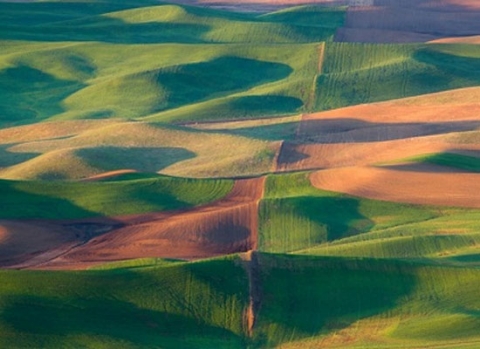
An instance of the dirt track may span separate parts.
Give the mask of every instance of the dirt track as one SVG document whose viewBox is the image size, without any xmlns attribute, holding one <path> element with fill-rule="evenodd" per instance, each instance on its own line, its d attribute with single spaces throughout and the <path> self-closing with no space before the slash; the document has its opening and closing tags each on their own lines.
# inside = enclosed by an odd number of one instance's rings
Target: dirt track
<svg viewBox="0 0 480 349">
<path fill-rule="evenodd" d="M 93 234 L 91 239 L 80 238 L 60 239 L 61 234 L 55 234 L 43 248 L 37 248 L 35 256 L 23 253 L 15 254 L 17 250 L 10 250 L 8 260 L 15 260 L 15 265 L 2 265 L 17 268 L 58 269 L 81 269 L 104 262 L 136 258 L 155 257 L 187 259 L 205 258 L 230 253 L 247 251 L 256 248 L 257 232 L 257 205 L 263 193 L 264 177 L 258 178 L 237 180 L 231 193 L 225 198 L 214 203 L 182 212 L 155 213 L 122 217 L 65 222 L 57 223 L 65 231 L 67 236 L 77 233 L 90 224 L 113 227 L 107 232 Z M 16 244 L 22 249 L 28 251 L 36 240 L 25 234 L 25 238 L 19 237 Z M 21 223 L 9 222 L 1 236 L 6 236 L 8 227 Z M 32 224 L 30 234 L 37 233 L 36 226 Z M 3 248 L 8 250 L 8 244 Z"/>
</svg>

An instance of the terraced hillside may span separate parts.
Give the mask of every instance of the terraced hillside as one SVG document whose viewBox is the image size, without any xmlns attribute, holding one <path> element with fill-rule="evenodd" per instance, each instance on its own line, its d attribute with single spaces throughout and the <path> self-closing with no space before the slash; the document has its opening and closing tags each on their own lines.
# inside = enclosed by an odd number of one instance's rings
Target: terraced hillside
<svg viewBox="0 0 480 349">
<path fill-rule="evenodd" d="M 478 289 L 480 281 L 480 103 L 480 6 L 473 0 L 370 1 L 184 0 L 167 3 L 145 0 L 0 2 L 0 276 L 0 348 L 476 348 L 480 346 Z"/>
</svg>

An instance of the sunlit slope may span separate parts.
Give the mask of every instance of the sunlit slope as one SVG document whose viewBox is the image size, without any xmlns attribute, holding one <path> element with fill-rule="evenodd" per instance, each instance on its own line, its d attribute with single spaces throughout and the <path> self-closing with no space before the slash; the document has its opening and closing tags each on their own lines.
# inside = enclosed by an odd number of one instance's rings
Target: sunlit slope
<svg viewBox="0 0 480 349">
<path fill-rule="evenodd" d="M 119 117 L 124 118 L 141 118 L 150 116 L 158 120 L 211 120 L 291 114 L 300 109 L 309 101 L 312 82 L 318 62 L 318 44 L 258 45 L 196 45 L 174 44 L 137 45 L 94 43 L 46 43 L 40 47 L 35 43 L 4 42 L 8 51 L 0 56 L 0 82 L 5 88 L 0 90 L 1 120 L 3 126 L 36 122 L 49 118 L 64 119 Z"/>
<path fill-rule="evenodd" d="M 155 123 L 91 120 L 87 121 L 50 122 L 0 130 L 1 177 L 12 179 L 46 179 L 51 180 L 84 178 L 110 171 L 127 169 L 143 172 L 160 172 L 174 176 L 203 177 L 234 176 L 267 172 L 272 169 L 279 142 L 255 139 L 247 136 L 195 130 L 185 127 L 174 127 Z"/>
<path fill-rule="evenodd" d="M 198 180 L 159 176 L 150 177 L 132 174 L 108 181 L 88 182 L 53 182 L 31 181 L 0 181 L 0 186 L 2 194 L 2 208 L 0 215 L 1 219 L 68 219 L 101 216 L 112 216 L 170 210 L 184 209 L 216 200 L 221 198 L 228 194 L 234 184 L 232 180 Z"/>
<path fill-rule="evenodd" d="M 169 121 L 189 121 L 246 118 L 291 114 L 299 111 L 331 109 L 345 106 L 417 95 L 476 85 L 480 82 L 478 59 L 480 52 L 477 45 L 377 45 L 337 43 L 318 44 L 287 44 L 283 45 L 203 44 L 199 45 L 169 44 L 135 45 L 99 43 L 46 43 L 41 46 L 34 42 L 25 43 L 5 41 L 6 50 L 0 57 L 0 80 L 3 86 L 0 98 L 2 125 L 24 124 L 49 119 L 98 118 L 117 117 Z"/>
<path fill-rule="evenodd" d="M 254 337 L 259 347 L 302 348 L 412 348 L 446 347 L 451 348 L 473 348 L 479 341 L 478 327 L 479 323 L 477 290 L 480 280 L 480 271 L 475 268 L 461 268 L 430 266 L 414 263 L 389 260 L 355 259 L 288 256 L 260 254 L 258 258 L 262 302 L 258 314 Z"/>
<path fill-rule="evenodd" d="M 464 263 L 475 262 L 476 247 L 480 240 L 478 218 L 480 214 L 479 210 L 402 204 L 366 199 L 319 190 L 312 187 L 308 179 L 308 173 L 276 175 L 267 178 L 265 196 L 260 205 L 259 250 L 269 252 L 298 252 L 303 254 L 385 258 L 424 258 L 435 259 L 440 258 L 439 262 L 447 262 L 446 257 L 472 255 L 470 261 L 466 257 Z"/>
<path fill-rule="evenodd" d="M 304 42 L 331 40 L 337 27 L 343 24 L 345 8 L 327 9 L 320 7 L 301 7 L 290 9 L 288 13 L 282 12 L 266 16 L 256 14 L 238 13 L 172 4 L 161 4 L 152 1 L 138 2 L 97 1 L 72 3 L 60 2 L 46 2 L 22 4 L 11 3 L 1 4 L 2 16 L 1 37 L 10 40 L 54 41 L 95 41 L 117 43 L 155 43 L 174 42 L 193 43 L 224 42 L 273 43 Z M 25 15 L 25 19 L 16 22 L 15 19 Z M 26 20 L 30 18 L 35 18 L 30 23 Z"/>
<path fill-rule="evenodd" d="M 67 347 L 104 348 L 110 347 L 123 348 L 203 348 L 207 347 L 230 348 L 245 348 L 245 329 L 243 313 L 248 301 L 248 287 L 246 274 L 237 257 L 195 263 L 169 263 L 154 265 L 148 268 L 129 268 L 125 269 L 73 272 L 1 271 L 0 278 L 3 286 L 0 292 L 0 329 L 2 344 L 10 348 L 34 347 L 39 348 Z"/>
<path fill-rule="evenodd" d="M 345 9 L 325 9 L 321 7 L 303 7 L 290 9 L 287 13 L 273 13 L 268 15 L 244 14 L 166 4 L 144 7 L 150 3 L 71 3 L 41 2 L 37 3 L 0 3 L 1 16 L 0 35 L 2 50 L 0 54 L 0 125 L 15 125 L 36 122 L 54 117 L 63 119 L 120 117 L 125 118 L 152 117 L 165 120 L 230 119 L 240 117 L 273 116 L 277 114 L 291 114 L 301 109 L 307 101 L 313 77 L 312 72 L 318 63 L 318 43 L 331 39 L 337 26 L 341 25 Z M 25 18 L 38 17 L 34 25 L 23 23 Z M 158 115 L 164 111 L 174 111 L 165 115 Z"/>
<path fill-rule="evenodd" d="M 408 45 L 383 44 L 379 45 L 343 43 L 327 43 L 325 50 L 325 57 L 322 68 L 322 73 L 317 80 L 317 89 L 316 110 L 333 109 L 345 106 L 380 101 L 448 90 L 463 87 L 479 85 L 480 81 L 480 47 L 476 45 Z"/>
<path fill-rule="evenodd" d="M 66 346 L 140 348 L 167 347 L 202 348 L 212 346 L 223 348 L 279 347 L 284 348 L 425 348 L 443 345 L 453 348 L 472 348 L 479 340 L 477 330 L 480 321 L 476 310 L 478 305 L 479 269 L 459 268 L 398 261 L 302 256 L 291 256 L 259 253 L 255 265 L 249 267 L 237 256 L 191 263 L 147 259 L 107 265 L 99 270 L 75 272 L 27 271 L 2 271 L 0 275 L 2 281 L 0 327 L 3 342 L 12 348 Z M 258 303 L 253 330 L 249 335 L 245 314 L 250 296 Z M 249 293 L 249 278 L 245 267 L 254 268 L 255 293 Z"/>
</svg>

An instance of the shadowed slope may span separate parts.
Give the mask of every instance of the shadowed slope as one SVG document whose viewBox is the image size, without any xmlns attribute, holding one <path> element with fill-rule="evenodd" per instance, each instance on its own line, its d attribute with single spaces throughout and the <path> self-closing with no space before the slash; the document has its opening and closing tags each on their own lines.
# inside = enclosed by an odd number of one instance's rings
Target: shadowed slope
<svg viewBox="0 0 480 349">
<path fill-rule="evenodd" d="M 74 231 L 78 227 L 93 225 L 98 226 L 111 226 L 108 230 L 92 235 L 86 240 L 76 244 L 65 245 L 56 250 L 52 251 L 45 248 L 45 252 L 30 260 L 23 258 L 22 262 L 12 267 L 33 268 L 77 269 L 104 262 L 138 258 L 153 257 L 192 259 L 204 258 L 212 256 L 250 250 L 256 245 L 257 225 L 257 204 L 263 192 L 263 178 L 237 180 L 231 192 L 224 199 L 197 208 L 129 216 L 120 216 L 109 218 L 99 218 L 60 222 L 51 221 L 50 226 L 69 227 Z M 24 239 L 23 244 L 28 247 L 28 239 Z"/>
<path fill-rule="evenodd" d="M 218 348 L 245 348 L 245 337 L 242 312 L 248 302 L 246 275 L 237 262 L 238 258 L 234 257 L 194 263 L 159 263 L 148 268 L 130 268 L 76 272 L 26 271 L 0 271 L 0 279 L 3 286 L 0 292 L 0 331 L 3 344 L 11 348 L 40 347 L 48 348 L 68 346 L 79 347 L 152 348 L 202 348 L 212 345 Z"/>
</svg>

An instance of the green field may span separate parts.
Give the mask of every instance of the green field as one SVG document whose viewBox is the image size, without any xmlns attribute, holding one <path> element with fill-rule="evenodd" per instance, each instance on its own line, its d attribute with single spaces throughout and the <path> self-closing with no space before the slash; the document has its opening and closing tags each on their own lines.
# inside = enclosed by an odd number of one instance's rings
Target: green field
<svg viewBox="0 0 480 349">
<path fill-rule="evenodd" d="M 393 44 L 376 45 L 372 44 L 327 43 L 325 51 L 325 58 L 321 75 L 317 77 L 316 94 L 316 110 L 333 109 L 350 105 L 375 102 L 412 96 L 458 88 L 478 85 L 480 81 L 480 47 L 471 45 L 456 45 L 450 46 L 446 49 L 444 45 Z"/>
<path fill-rule="evenodd" d="M 435 154 L 429 154 L 411 159 L 407 159 L 415 162 L 432 164 L 449 167 L 456 169 L 465 171 L 470 172 L 480 172 L 480 159 L 476 157 L 463 155 L 459 154 L 449 153 L 439 153 Z"/>
<path fill-rule="evenodd" d="M 68 219 L 101 216 L 113 216 L 160 211 L 183 209 L 207 203 L 221 198 L 228 194 L 234 184 L 232 180 L 198 180 L 159 176 L 143 179 L 128 179 L 131 175 L 124 179 L 86 183 L 78 182 L 13 181 L 0 180 L 0 189 L 2 193 L 2 208 L 0 212 L 0 219 L 30 219 L 34 218 L 57 219 Z"/>
<path fill-rule="evenodd" d="M 227 348 L 242 348 L 246 344 L 242 319 L 242 312 L 248 301 L 247 279 L 244 270 L 235 262 L 237 258 L 224 258 L 197 263 L 177 263 L 141 268 L 135 267 L 107 270 L 74 272 L 2 271 L 0 275 L 3 284 L 0 294 L 0 330 L 3 346 L 11 348 L 41 347 L 46 348 L 64 347 L 75 348 L 204 348 L 212 345 Z"/>
<path fill-rule="evenodd" d="M 262 292 L 253 337 L 248 335 L 243 314 L 248 305 L 248 277 L 237 256 L 192 263 L 160 261 L 146 261 L 125 263 L 98 270 L 75 272 L 1 271 L 0 276 L 3 285 L 0 295 L 0 328 L 2 343 L 11 348 L 37 347 L 138 348 L 202 348 L 214 346 L 224 348 L 311 347 L 347 333 L 358 335 L 351 346 L 357 348 L 403 348 L 428 347 L 443 344 L 453 348 L 473 347 L 479 340 L 477 329 L 479 325 L 477 291 L 480 281 L 479 268 L 459 268 L 391 260 L 339 258 L 258 254 L 257 281 Z M 381 343 L 371 339 L 381 338 Z"/>
<path fill-rule="evenodd" d="M 373 44 L 335 41 L 337 30 L 349 24 L 348 6 L 286 6 L 250 4 L 240 12 L 150 0 L 41 0 L 29 2 L 0 2 L 0 246 L 7 256 L 0 260 L 2 266 L 19 270 L 0 269 L 0 348 L 131 348 L 174 349 L 233 348 L 470 349 L 480 347 L 480 209 L 406 204 L 361 198 L 314 188 L 308 171 L 283 172 L 281 160 L 290 149 L 308 163 L 310 156 L 334 168 L 366 166 L 366 160 L 349 159 L 363 156 L 361 147 L 388 137 L 356 139 L 359 124 L 354 113 L 338 120 L 309 119 L 309 113 L 458 89 L 480 86 L 480 46 L 472 44 L 393 43 Z M 456 101 L 450 94 L 397 104 L 412 107 L 411 121 L 402 123 L 391 118 L 371 127 L 378 134 L 398 125 L 392 148 L 377 146 L 380 152 L 397 154 L 403 142 L 419 142 L 419 156 L 387 159 L 376 166 L 391 166 L 398 170 L 473 174 L 480 173 L 479 134 L 473 117 L 478 91 L 470 89 L 466 98 Z M 428 119 L 445 104 L 457 110 L 458 130 Z M 88 231 L 90 223 L 136 214 L 121 224 Z M 414 105 L 417 101 L 429 116 L 416 122 Z M 330 142 L 329 132 L 338 134 L 344 144 Z M 329 162 L 327 149 L 344 152 Z M 188 209 L 213 204 L 181 216 Z M 213 205 L 228 195 L 228 204 Z M 63 268 L 72 270 L 37 270 L 33 268 Z"/>
</svg>

